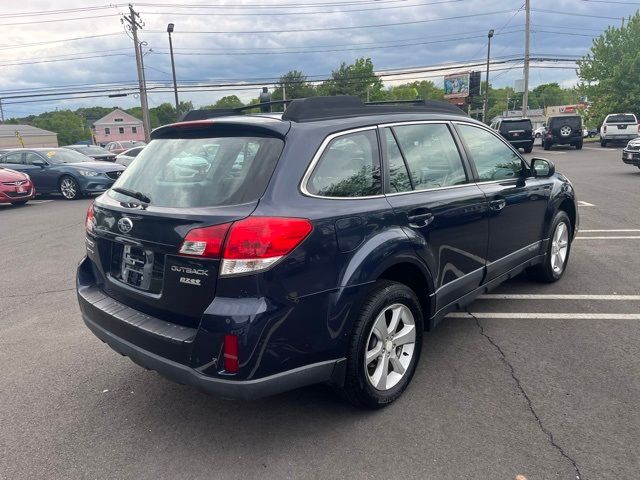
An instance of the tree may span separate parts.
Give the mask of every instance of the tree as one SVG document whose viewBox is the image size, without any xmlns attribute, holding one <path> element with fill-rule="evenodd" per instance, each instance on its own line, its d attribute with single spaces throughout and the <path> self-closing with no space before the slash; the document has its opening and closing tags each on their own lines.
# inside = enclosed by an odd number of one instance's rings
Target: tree
<svg viewBox="0 0 640 480">
<path fill-rule="evenodd" d="M 544 108 L 548 106 L 552 106 L 565 105 L 574 103 L 574 92 L 571 90 L 561 88 L 558 83 L 549 83 L 545 84 L 542 84 L 533 89 L 529 94 L 529 108 Z"/>
<path fill-rule="evenodd" d="M 33 119 L 33 126 L 58 133 L 58 142 L 62 145 L 68 145 L 89 138 L 90 134 L 83 118 L 80 116 L 68 110 L 57 111 L 44 113 Z"/>
<path fill-rule="evenodd" d="M 331 78 L 322 83 L 319 88 L 320 95 L 354 95 L 359 97 L 363 100 L 383 100 L 384 96 L 382 80 L 375 74 L 373 64 L 370 58 L 359 58 L 352 64 L 347 64 L 343 62 L 338 69 L 332 71 Z"/>
<path fill-rule="evenodd" d="M 221 98 L 214 104 L 213 108 L 235 108 L 244 106 L 241 100 L 235 95 L 228 95 L 230 96 L 225 96 Z"/>
<path fill-rule="evenodd" d="M 444 100 L 444 90 L 437 87 L 432 81 L 426 80 L 421 81 L 416 81 L 410 84 L 412 86 L 418 91 L 419 98 L 427 100 Z"/>
<path fill-rule="evenodd" d="M 636 12 L 623 27 L 609 27 L 599 37 L 594 39 L 590 52 L 578 61 L 578 75 L 582 83 L 579 87 L 591 103 L 586 113 L 588 121 L 592 124 L 597 125 L 601 123 L 606 115 L 612 112 L 638 112 L 640 108 L 640 83 L 638 79 L 640 75 L 640 12 Z"/>
</svg>

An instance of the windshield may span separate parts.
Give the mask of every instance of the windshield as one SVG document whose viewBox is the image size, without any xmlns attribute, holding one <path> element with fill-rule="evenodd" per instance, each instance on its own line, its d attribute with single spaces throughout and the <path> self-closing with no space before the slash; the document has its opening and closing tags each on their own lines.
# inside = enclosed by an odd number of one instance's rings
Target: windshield
<svg viewBox="0 0 640 480">
<path fill-rule="evenodd" d="M 503 121 L 501 125 L 501 131 L 526 130 L 532 130 L 532 125 L 530 120 L 520 120 L 518 121 Z"/>
<path fill-rule="evenodd" d="M 270 137 L 220 137 L 214 138 L 179 139 L 156 139 L 143 149 L 113 186 L 141 192 L 151 199 L 150 205 L 181 208 L 217 206 L 239 204 L 257 200 L 263 194 L 284 145 L 282 140 Z M 111 190 L 108 195 L 119 201 L 128 202 L 130 198 Z"/>
<path fill-rule="evenodd" d="M 86 155 L 113 155 L 109 151 L 101 147 L 96 146 L 82 147 L 77 147 L 73 146 L 72 149 L 77 151 Z"/>
<path fill-rule="evenodd" d="M 53 150 L 54 149 L 44 152 L 40 152 L 46 156 L 48 161 L 53 164 L 70 163 L 88 162 L 92 162 L 93 159 L 85 155 L 73 150 L 67 149 L 59 149 Z"/>
<path fill-rule="evenodd" d="M 634 115 L 626 114 L 621 114 L 617 115 L 611 115 L 606 119 L 606 123 L 636 123 L 636 119 Z"/>
</svg>

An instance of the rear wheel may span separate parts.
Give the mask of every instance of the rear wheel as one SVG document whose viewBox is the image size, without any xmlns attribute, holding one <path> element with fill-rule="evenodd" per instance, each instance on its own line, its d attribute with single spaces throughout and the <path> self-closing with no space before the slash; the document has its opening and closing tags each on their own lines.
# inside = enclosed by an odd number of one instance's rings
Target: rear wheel
<svg viewBox="0 0 640 480">
<path fill-rule="evenodd" d="M 583 141 L 582 141 L 575 143 L 575 147 L 577 150 L 581 150 L 583 146 Z"/>
<path fill-rule="evenodd" d="M 533 141 L 530 146 L 525 148 L 524 147 L 524 152 L 527 153 L 531 153 L 533 149 Z"/>
<path fill-rule="evenodd" d="M 603 148 L 607 146 L 607 141 L 603 139 L 601 139 L 600 143 Z"/>
<path fill-rule="evenodd" d="M 549 141 L 544 141 L 543 146 L 544 150 L 550 150 L 552 143 Z"/>
<path fill-rule="evenodd" d="M 80 186 L 74 178 L 70 176 L 63 176 L 59 183 L 59 190 L 63 197 L 68 200 L 72 200 L 77 199 L 81 197 L 81 193 Z"/>
<path fill-rule="evenodd" d="M 542 282 L 551 283 L 560 279 L 564 273 L 568 264 L 572 238 L 571 227 L 571 223 L 567 213 L 561 210 L 556 213 L 550 229 L 551 233 L 544 262 L 528 269 L 528 273 L 535 279 Z"/>
<path fill-rule="evenodd" d="M 340 390 L 345 398 L 358 407 L 374 409 L 383 407 L 395 401 L 403 392 L 411 380 L 421 353 L 423 325 L 423 314 L 418 300 L 413 290 L 401 283 L 385 280 L 381 280 L 375 284 L 364 303 L 354 326 L 347 358 L 347 369 L 344 386 Z"/>
</svg>

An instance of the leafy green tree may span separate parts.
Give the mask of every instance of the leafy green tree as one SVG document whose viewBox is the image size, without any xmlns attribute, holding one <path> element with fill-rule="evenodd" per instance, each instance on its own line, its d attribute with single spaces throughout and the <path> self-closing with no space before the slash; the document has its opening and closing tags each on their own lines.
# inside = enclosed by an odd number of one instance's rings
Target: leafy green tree
<svg viewBox="0 0 640 480">
<path fill-rule="evenodd" d="M 594 39 L 590 52 L 578 61 L 578 75 L 581 80 L 580 90 L 586 94 L 591 103 L 587 112 L 588 121 L 595 125 L 600 124 L 606 115 L 613 112 L 632 112 L 636 113 L 640 111 L 640 83 L 638 79 L 640 75 L 640 12 L 636 12 L 623 27 L 608 27 L 599 37 Z"/>
<path fill-rule="evenodd" d="M 437 87 L 432 81 L 426 80 L 421 81 L 416 81 L 410 84 L 412 86 L 418 91 L 419 98 L 427 100 L 444 100 L 444 90 Z"/>
<path fill-rule="evenodd" d="M 554 106 L 571 104 L 575 102 L 575 94 L 573 90 L 561 88 L 558 83 L 549 83 L 545 84 L 541 84 L 529 92 L 529 108 L 544 108 L 548 106 Z"/>
<path fill-rule="evenodd" d="M 69 145 L 88 138 L 90 134 L 82 117 L 69 110 L 63 110 L 59 111 L 49 112 L 40 115 L 33 120 L 33 126 L 54 132 L 58 134 L 58 141 L 60 145 Z"/>
<path fill-rule="evenodd" d="M 235 108 L 244 106 L 243 102 L 235 95 L 228 95 L 230 96 L 225 96 L 219 99 L 213 106 L 213 108 Z"/>
<path fill-rule="evenodd" d="M 419 93 L 417 89 L 411 85 L 400 85 L 398 86 L 391 87 L 384 91 L 385 100 L 414 100 L 420 98 Z"/>
<path fill-rule="evenodd" d="M 359 58 L 352 64 L 347 64 L 343 62 L 338 69 L 332 71 L 331 77 L 320 85 L 319 90 L 320 95 L 354 95 L 359 97 L 364 100 L 368 99 L 372 101 L 384 99 L 383 84 L 381 79 L 375 74 L 373 64 L 370 58 Z"/>
</svg>

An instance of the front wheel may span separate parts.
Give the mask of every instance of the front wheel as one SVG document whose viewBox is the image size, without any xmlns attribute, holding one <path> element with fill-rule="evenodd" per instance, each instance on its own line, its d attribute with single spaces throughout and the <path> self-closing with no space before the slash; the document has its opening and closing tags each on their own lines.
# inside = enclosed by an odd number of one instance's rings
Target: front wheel
<svg viewBox="0 0 640 480">
<path fill-rule="evenodd" d="M 544 262 L 528 269 L 528 273 L 536 280 L 547 283 L 551 283 L 559 280 L 563 275 L 568 264 L 572 238 L 571 223 L 567 213 L 563 211 L 558 211 L 555 216 L 550 229 L 551 233 Z"/>
<path fill-rule="evenodd" d="M 358 407 L 373 409 L 384 407 L 397 399 L 407 387 L 415 371 L 421 352 L 423 325 L 423 316 L 420 304 L 413 290 L 401 283 L 385 280 L 376 282 L 362 306 L 354 326 L 347 358 L 347 369 L 344 386 L 340 390 L 345 398 Z"/>
<path fill-rule="evenodd" d="M 59 190 L 63 197 L 68 200 L 72 200 L 77 199 L 81 197 L 81 191 L 80 187 L 78 183 L 73 177 L 69 176 L 65 176 L 60 179 L 59 185 Z"/>
</svg>

